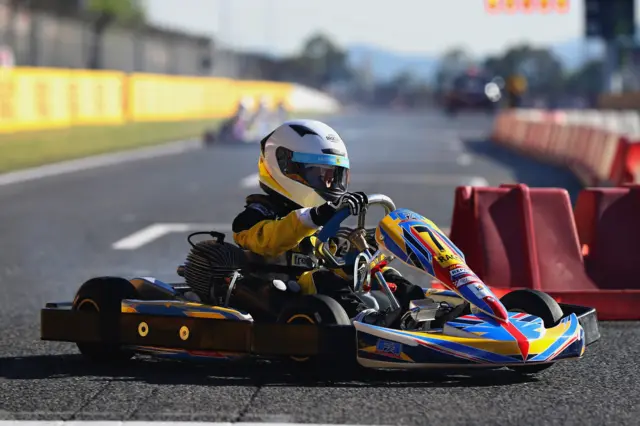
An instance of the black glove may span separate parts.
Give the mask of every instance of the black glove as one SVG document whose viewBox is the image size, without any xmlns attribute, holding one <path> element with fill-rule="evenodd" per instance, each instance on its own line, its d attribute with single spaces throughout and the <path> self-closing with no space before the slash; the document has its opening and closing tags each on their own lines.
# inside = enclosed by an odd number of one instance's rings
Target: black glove
<svg viewBox="0 0 640 426">
<path fill-rule="evenodd" d="M 328 202 L 318 207 L 313 208 L 310 212 L 312 221 L 318 226 L 324 226 L 333 216 L 336 212 L 346 207 L 350 209 L 350 214 L 355 216 L 359 215 L 361 211 L 365 209 L 368 203 L 368 197 L 362 192 L 356 192 L 354 193 L 346 193 L 339 198 L 336 202 Z"/>
</svg>

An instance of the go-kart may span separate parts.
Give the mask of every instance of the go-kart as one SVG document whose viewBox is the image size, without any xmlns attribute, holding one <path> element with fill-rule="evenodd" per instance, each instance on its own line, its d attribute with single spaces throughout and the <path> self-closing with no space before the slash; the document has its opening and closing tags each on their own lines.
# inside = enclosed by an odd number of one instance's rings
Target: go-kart
<svg viewBox="0 0 640 426">
<path fill-rule="evenodd" d="M 268 117 L 259 116 L 257 117 L 250 117 L 245 119 L 233 118 L 225 121 L 219 129 L 209 129 L 204 132 L 202 140 L 205 146 L 211 146 L 217 144 L 230 144 L 234 145 L 243 144 L 251 144 L 258 143 L 263 137 L 280 124 L 280 122 L 276 122 L 274 117 L 266 116 Z"/>
<path fill-rule="evenodd" d="M 391 199 L 381 194 L 372 194 L 368 205 L 383 205 L 386 214 L 374 229 L 365 229 L 366 211 L 362 212 L 354 229 L 340 226 L 349 213 L 341 210 L 318 234 L 314 242 L 315 256 L 297 254 L 267 261 L 224 241 L 224 233 L 192 233 L 187 239 L 193 248 L 177 271 L 186 283 L 168 284 L 156 279 L 104 277 L 91 279 L 81 286 L 72 302 L 48 303 L 41 313 L 41 338 L 45 340 L 75 342 L 83 355 L 95 361 L 127 360 L 137 353 L 176 358 L 233 359 L 255 357 L 303 362 L 340 360 L 346 363 L 356 360 L 363 367 L 381 369 L 420 369 L 470 367 L 491 368 L 506 367 L 528 374 L 543 370 L 559 360 L 582 358 L 586 346 L 600 339 L 595 309 L 559 303 L 546 294 L 535 290 L 514 290 L 499 299 L 466 264 L 464 255 L 432 221 L 410 210 L 396 208 Z M 302 295 L 298 282 L 285 277 L 320 267 L 350 269 L 352 264 L 354 290 L 369 307 L 395 315 L 400 327 L 393 329 L 352 320 L 335 300 L 322 295 Z M 439 280 L 445 289 L 426 288 L 424 299 L 413 301 L 408 312 L 402 313 L 392 285 L 385 280 L 381 268 L 396 259 Z M 191 239 L 198 234 L 208 234 L 213 238 L 195 243 Z"/>
<path fill-rule="evenodd" d="M 205 146 L 211 146 L 217 144 L 240 144 L 256 142 L 259 140 L 249 130 L 249 120 L 246 120 L 233 118 L 223 122 L 219 129 L 209 129 L 204 132 L 202 141 Z"/>
</svg>

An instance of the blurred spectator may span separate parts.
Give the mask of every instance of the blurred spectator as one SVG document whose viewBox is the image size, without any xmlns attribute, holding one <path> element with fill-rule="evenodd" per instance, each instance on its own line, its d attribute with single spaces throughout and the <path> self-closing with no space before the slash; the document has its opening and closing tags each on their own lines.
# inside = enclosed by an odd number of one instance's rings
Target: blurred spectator
<svg viewBox="0 0 640 426">
<path fill-rule="evenodd" d="M 289 113 L 286 107 L 285 101 L 281 100 L 277 105 L 277 107 L 275 113 L 275 121 L 281 123 L 289 119 Z"/>
<path fill-rule="evenodd" d="M 253 98 L 246 96 L 242 98 L 238 101 L 238 106 L 232 120 L 239 121 L 248 121 L 251 116 L 251 111 L 253 104 Z"/>
<path fill-rule="evenodd" d="M 508 106 L 512 108 L 517 108 L 521 105 L 522 101 L 522 97 L 525 92 L 527 88 L 527 83 L 526 78 L 522 75 L 518 74 L 514 74 L 508 77 L 506 86 L 507 92 L 507 96 Z"/>
</svg>

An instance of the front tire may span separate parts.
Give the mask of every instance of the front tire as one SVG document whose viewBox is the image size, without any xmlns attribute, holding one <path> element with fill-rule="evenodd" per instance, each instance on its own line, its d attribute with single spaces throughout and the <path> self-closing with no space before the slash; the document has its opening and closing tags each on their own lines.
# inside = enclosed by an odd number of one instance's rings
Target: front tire
<svg viewBox="0 0 640 426">
<path fill-rule="evenodd" d="M 564 314 L 561 307 L 552 297 L 545 293 L 540 291 L 529 289 L 520 289 L 511 292 L 502 297 L 501 301 L 507 310 L 513 312 L 522 312 L 539 317 L 543 320 L 545 328 L 550 328 L 556 325 L 563 318 Z M 535 374 L 547 369 L 554 364 L 549 362 L 548 364 L 538 364 L 519 367 L 509 367 L 522 374 Z"/>
<path fill-rule="evenodd" d="M 134 286 L 127 279 L 116 277 L 102 277 L 89 280 L 80 287 L 72 304 L 72 309 L 79 311 L 90 311 L 99 312 L 102 325 L 108 333 L 118 332 L 120 325 L 119 319 L 121 312 L 121 302 L 125 299 L 135 299 L 139 297 Z M 102 343 L 82 343 L 78 342 L 77 346 L 82 355 L 94 362 L 100 363 L 121 362 L 126 361 L 133 357 L 134 352 L 117 345 Z"/>
</svg>

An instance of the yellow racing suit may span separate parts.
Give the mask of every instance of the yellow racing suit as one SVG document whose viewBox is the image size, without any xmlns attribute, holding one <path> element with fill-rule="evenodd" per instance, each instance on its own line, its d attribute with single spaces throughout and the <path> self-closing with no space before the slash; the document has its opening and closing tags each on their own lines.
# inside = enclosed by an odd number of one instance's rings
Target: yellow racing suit
<svg viewBox="0 0 640 426">
<path fill-rule="evenodd" d="M 247 196 L 245 209 L 234 220 L 232 226 L 234 241 L 241 247 L 266 258 L 275 257 L 287 253 L 313 254 L 315 234 L 319 228 L 311 220 L 307 209 L 288 209 L 276 196 L 259 194 Z M 367 307 L 353 291 L 351 277 L 342 269 L 332 270 L 315 268 L 301 273 L 294 277 L 300 286 L 302 294 L 323 294 L 333 298 L 344 308 L 351 319 Z M 381 270 L 388 281 L 393 282 L 397 288 L 395 294 L 404 310 L 408 309 L 410 299 L 424 299 L 424 292 L 421 288 L 410 283 L 393 268 L 386 267 Z"/>
</svg>

